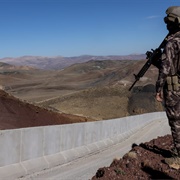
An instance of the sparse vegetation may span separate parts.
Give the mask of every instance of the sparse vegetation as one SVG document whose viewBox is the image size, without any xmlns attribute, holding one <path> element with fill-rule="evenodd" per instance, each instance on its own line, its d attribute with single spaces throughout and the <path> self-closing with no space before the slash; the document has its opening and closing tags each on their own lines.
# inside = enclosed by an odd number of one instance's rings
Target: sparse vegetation
<svg viewBox="0 0 180 180">
<path fill-rule="evenodd" d="M 56 111 L 88 117 L 98 120 L 116 118 L 131 115 L 162 110 L 162 106 L 155 102 L 154 97 L 153 84 L 155 83 L 156 69 L 152 66 L 145 76 L 143 80 L 138 82 L 136 87 L 129 93 L 128 88 L 134 80 L 133 73 L 137 73 L 145 61 L 125 60 L 111 60 L 99 61 L 90 60 L 92 61 L 72 65 L 62 70 L 47 70 L 29 69 L 22 71 L 23 68 L 11 70 L 12 74 L 8 74 L 9 70 L 6 69 L 7 74 L 0 74 L 1 83 L 8 92 L 19 98 L 43 107 Z M 19 74 L 12 72 L 20 72 Z M 151 85 L 145 86 L 151 83 Z M 149 106 L 144 106 L 145 104 Z"/>
<path fill-rule="evenodd" d="M 125 175 L 126 174 L 122 169 L 118 168 L 113 170 L 115 171 L 117 175 Z"/>
</svg>

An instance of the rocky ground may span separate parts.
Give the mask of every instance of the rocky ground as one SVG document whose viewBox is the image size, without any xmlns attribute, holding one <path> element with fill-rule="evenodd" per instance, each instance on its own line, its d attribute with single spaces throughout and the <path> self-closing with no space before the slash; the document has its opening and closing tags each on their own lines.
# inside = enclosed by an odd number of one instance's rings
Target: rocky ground
<svg viewBox="0 0 180 180">
<path fill-rule="evenodd" d="M 134 144 L 132 145 L 132 149 L 128 152 L 120 159 L 114 159 L 109 167 L 102 167 L 98 169 L 96 173 L 92 178 L 92 180 L 127 180 L 131 179 L 134 180 L 138 180 L 143 179 L 141 180 L 160 179 L 173 179 L 177 180 L 180 179 L 180 171 L 179 166 L 175 164 L 170 167 L 164 161 L 165 158 L 171 157 L 171 149 L 173 148 L 172 137 L 171 135 L 165 135 L 167 136 L 159 137 L 157 138 L 150 141 L 151 142 L 142 143 L 138 145 Z"/>
</svg>

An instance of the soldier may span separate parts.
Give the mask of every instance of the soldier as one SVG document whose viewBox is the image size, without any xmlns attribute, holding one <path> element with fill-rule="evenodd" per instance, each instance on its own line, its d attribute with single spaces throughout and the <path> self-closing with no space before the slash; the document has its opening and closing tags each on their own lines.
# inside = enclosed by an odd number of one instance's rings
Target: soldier
<svg viewBox="0 0 180 180">
<path fill-rule="evenodd" d="M 169 31 L 169 35 L 167 39 L 167 42 L 164 48 L 163 47 L 163 52 L 161 58 L 161 63 L 159 68 L 159 72 L 158 79 L 156 83 L 156 100 L 160 102 L 162 102 L 163 101 L 171 130 L 172 135 L 175 149 L 177 151 L 174 151 L 174 156 L 173 156 L 169 158 L 165 158 L 165 162 L 169 165 L 176 164 L 180 165 L 180 6 L 171 6 L 173 7 L 169 7 L 166 11 L 167 16 L 164 18 L 164 22 L 165 22 L 167 26 L 167 30 Z"/>
</svg>

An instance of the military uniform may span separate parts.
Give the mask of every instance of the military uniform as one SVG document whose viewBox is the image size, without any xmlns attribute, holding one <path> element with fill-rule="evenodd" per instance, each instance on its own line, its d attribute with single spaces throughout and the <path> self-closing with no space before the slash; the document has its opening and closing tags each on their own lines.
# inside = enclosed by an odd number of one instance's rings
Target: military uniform
<svg viewBox="0 0 180 180">
<path fill-rule="evenodd" d="M 171 129 L 172 134 L 175 146 L 179 157 L 180 157 L 180 89 L 179 85 L 180 83 L 180 31 L 179 31 L 174 34 L 170 35 L 167 39 L 167 42 L 164 48 L 161 58 L 161 62 L 159 70 L 159 74 L 158 79 L 156 83 L 156 93 L 163 92 L 163 94 L 164 104 Z M 168 79 L 172 80 L 173 81 L 168 84 Z M 173 82 L 174 77 L 176 78 L 176 82 Z"/>
</svg>

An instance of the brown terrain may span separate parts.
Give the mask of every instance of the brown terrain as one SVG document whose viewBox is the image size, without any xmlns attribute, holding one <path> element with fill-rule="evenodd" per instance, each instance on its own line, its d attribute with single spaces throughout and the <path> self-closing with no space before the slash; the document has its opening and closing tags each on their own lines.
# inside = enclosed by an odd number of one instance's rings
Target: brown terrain
<svg viewBox="0 0 180 180">
<path fill-rule="evenodd" d="M 90 121 L 93 119 L 78 116 L 74 115 L 67 114 L 54 112 L 46 109 L 35 106 L 26 102 L 21 101 L 13 96 L 7 93 L 2 90 L 0 90 L 0 107 L 1 111 L 0 122 L 0 128 L 1 130 L 18 128 L 41 126 L 56 125 L 61 124 L 65 124 Z"/>
<path fill-rule="evenodd" d="M 56 70 L 43 70 L 28 68 L 25 69 L 22 67 L 18 69 L 13 69 L 14 66 L 2 66 L 4 69 L 0 71 L 0 84 L 5 91 L 20 99 L 28 101 L 30 103 L 59 112 L 93 118 L 94 120 L 109 119 L 142 113 L 151 112 L 162 110 L 162 106 L 154 100 L 154 85 L 157 74 L 156 68 L 152 67 L 142 79 L 138 82 L 136 87 L 131 92 L 127 90 L 134 80 L 133 73 L 137 73 L 144 63 L 146 61 L 130 60 L 114 60 L 96 61 L 92 60 L 87 62 L 72 65 L 64 69 Z M 144 104 L 153 104 L 149 106 L 144 106 Z"/>
<path fill-rule="evenodd" d="M 134 79 L 133 74 L 137 74 L 145 62 L 145 60 L 92 60 L 85 62 L 71 65 L 63 69 L 39 69 L 26 66 L 15 66 L 4 63 L 0 63 L 0 107 L 1 111 L 0 122 L 0 130 L 28 127 L 73 123 L 112 119 L 132 115 L 158 111 L 163 111 L 162 105 L 156 102 L 154 97 L 155 93 L 155 89 L 154 85 L 157 77 L 157 72 L 156 68 L 152 66 L 131 91 L 128 90 Z M 125 154 L 123 158 L 114 160 L 110 167 L 101 167 L 92 179 L 124 179 L 176 179 L 180 178 L 178 167 L 168 167 L 162 160 L 170 155 L 170 150 L 173 146 L 171 136 L 167 135 L 139 145 L 133 145 L 131 151 Z"/>
<path fill-rule="evenodd" d="M 179 166 L 175 164 L 170 167 L 166 164 L 164 163 L 164 159 L 168 157 L 171 157 L 171 148 L 173 148 L 172 140 L 172 136 L 170 135 L 165 135 L 167 136 L 159 137 L 157 138 L 150 141 L 151 142 L 142 143 L 138 145 L 134 144 L 132 145 L 132 149 L 128 152 L 120 159 L 114 159 L 109 167 L 102 167 L 98 169 L 96 173 L 92 178 L 92 180 L 130 180 L 128 179 L 137 180 L 149 180 L 156 179 L 161 180 L 170 179 L 179 180 L 180 178 L 180 171 Z"/>
</svg>

